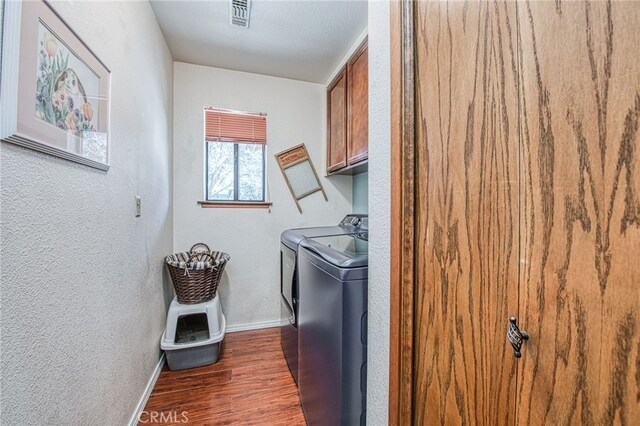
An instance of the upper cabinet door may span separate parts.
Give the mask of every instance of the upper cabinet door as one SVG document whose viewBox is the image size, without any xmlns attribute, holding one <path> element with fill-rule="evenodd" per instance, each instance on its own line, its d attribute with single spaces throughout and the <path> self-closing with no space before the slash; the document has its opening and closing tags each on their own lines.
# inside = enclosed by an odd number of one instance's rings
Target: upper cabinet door
<svg viewBox="0 0 640 426">
<path fill-rule="evenodd" d="M 363 44 L 350 60 L 347 65 L 348 103 L 348 118 L 347 159 L 348 165 L 355 164 L 368 158 L 368 53 L 367 40 Z"/>
<path fill-rule="evenodd" d="M 347 134 L 346 130 L 347 114 L 347 78 L 346 69 L 343 69 L 329 87 L 327 94 L 327 123 L 328 127 L 327 132 L 328 137 L 327 144 L 327 172 L 331 172 L 347 166 Z"/>
</svg>

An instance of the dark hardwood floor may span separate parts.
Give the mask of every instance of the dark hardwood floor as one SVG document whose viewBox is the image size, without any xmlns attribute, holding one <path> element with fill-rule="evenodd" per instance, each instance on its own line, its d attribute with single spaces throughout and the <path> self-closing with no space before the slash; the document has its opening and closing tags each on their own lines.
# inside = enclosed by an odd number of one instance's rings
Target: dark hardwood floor
<svg viewBox="0 0 640 426">
<path fill-rule="evenodd" d="M 288 369 L 280 344 L 279 328 L 271 328 L 244 332 L 230 333 L 225 336 L 218 362 L 209 366 L 179 371 L 169 371 L 165 364 L 143 413 L 139 425 L 150 424 L 227 425 L 273 425 L 302 426 L 306 425 L 295 383 Z M 150 416 L 155 416 L 154 423 Z"/>
</svg>

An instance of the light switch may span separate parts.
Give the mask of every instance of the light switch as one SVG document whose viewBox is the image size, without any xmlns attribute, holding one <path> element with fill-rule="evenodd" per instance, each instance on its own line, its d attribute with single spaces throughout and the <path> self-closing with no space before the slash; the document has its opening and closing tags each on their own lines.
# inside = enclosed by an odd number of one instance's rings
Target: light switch
<svg viewBox="0 0 640 426">
<path fill-rule="evenodd" d="M 138 194 L 136 197 L 135 195 L 135 217 L 140 217 L 141 215 L 141 198 Z"/>
</svg>

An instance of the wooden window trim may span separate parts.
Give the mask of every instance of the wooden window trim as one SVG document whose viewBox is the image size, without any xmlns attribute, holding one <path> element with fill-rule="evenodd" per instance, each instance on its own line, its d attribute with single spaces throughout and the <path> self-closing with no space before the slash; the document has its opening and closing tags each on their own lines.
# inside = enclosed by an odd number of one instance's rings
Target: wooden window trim
<svg viewBox="0 0 640 426">
<path fill-rule="evenodd" d="M 269 208 L 272 206 L 272 202 L 267 201 L 261 202 L 234 201 L 233 201 L 198 201 L 197 203 L 203 208 Z"/>
</svg>

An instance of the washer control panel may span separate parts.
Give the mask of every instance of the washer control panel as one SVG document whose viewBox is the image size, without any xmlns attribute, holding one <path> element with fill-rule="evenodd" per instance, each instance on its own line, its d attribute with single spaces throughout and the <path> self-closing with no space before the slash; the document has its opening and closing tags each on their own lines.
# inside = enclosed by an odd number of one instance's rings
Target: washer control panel
<svg viewBox="0 0 640 426">
<path fill-rule="evenodd" d="M 363 229 L 368 230 L 368 215 L 362 214 L 351 214 L 344 217 L 344 219 L 340 222 L 339 226 L 359 228 Z"/>
</svg>

